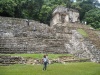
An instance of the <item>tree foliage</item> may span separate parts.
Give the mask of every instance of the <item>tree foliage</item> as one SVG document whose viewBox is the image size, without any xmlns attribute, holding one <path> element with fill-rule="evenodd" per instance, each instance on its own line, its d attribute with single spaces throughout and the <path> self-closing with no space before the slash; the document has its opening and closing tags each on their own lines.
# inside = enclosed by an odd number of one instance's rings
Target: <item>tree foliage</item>
<svg viewBox="0 0 100 75">
<path fill-rule="evenodd" d="M 59 5 L 67 6 L 70 7 L 70 0 L 1 0 L 0 3 L 0 8 L 1 6 L 0 11 L 0 15 L 3 16 L 8 16 L 13 17 L 24 18 L 38 20 L 41 22 L 45 23 L 49 23 L 51 16 L 51 12 L 52 14 L 53 9 Z"/>
<path fill-rule="evenodd" d="M 76 0 L 76 2 L 73 1 L 75 0 L 0 0 L 0 16 L 14 17 L 19 18 L 24 18 L 37 20 L 43 23 L 45 23 L 49 24 L 50 22 L 50 20 L 52 16 L 52 12 L 54 9 L 55 8 L 59 5 L 64 6 L 68 8 L 78 9 L 77 10 L 79 11 L 80 15 L 80 19 L 81 21 L 83 20 L 86 13 L 87 12 L 92 9 L 96 9 L 95 8 L 96 5 L 100 5 L 100 3 L 98 3 L 98 0 Z"/>
<path fill-rule="evenodd" d="M 16 3 L 12 0 L 0 0 L 0 15 L 3 16 L 14 16 L 14 13 L 15 9 L 14 9 L 16 5 Z"/>
<path fill-rule="evenodd" d="M 97 29 L 100 28 L 100 9 L 96 8 L 94 9 L 93 9 L 89 11 L 85 14 L 84 20 L 88 22 L 86 23 L 92 26 L 92 27 Z"/>
</svg>

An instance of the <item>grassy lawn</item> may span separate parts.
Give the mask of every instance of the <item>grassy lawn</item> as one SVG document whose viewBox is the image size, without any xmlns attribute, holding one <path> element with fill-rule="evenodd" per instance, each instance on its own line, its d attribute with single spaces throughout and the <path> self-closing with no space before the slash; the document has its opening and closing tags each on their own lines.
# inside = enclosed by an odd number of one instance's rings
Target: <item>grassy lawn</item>
<svg viewBox="0 0 100 75">
<path fill-rule="evenodd" d="M 19 64 L 7 66 L 0 66 L 0 75 L 100 75 L 100 64 L 90 62 L 86 62 L 82 63 L 83 62 L 79 63 L 73 63 L 59 64 L 52 64 L 48 65 L 48 69 L 45 71 L 42 70 L 43 65 L 25 65 Z"/>
</svg>

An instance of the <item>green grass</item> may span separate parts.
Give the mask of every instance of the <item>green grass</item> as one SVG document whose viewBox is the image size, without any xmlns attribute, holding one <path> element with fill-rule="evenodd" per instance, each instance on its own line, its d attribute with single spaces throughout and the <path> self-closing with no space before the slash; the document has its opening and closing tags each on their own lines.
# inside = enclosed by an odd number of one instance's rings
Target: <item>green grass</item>
<svg viewBox="0 0 100 75">
<path fill-rule="evenodd" d="M 84 63 L 73 63 L 59 64 L 54 64 L 48 65 L 47 70 L 45 71 L 42 70 L 43 65 L 21 65 L 21 64 L 6 66 L 0 66 L 0 75 L 100 75 L 100 64 L 90 62 L 86 62 Z"/>
<path fill-rule="evenodd" d="M 39 59 L 43 58 L 43 55 L 45 54 L 0 54 L 1 55 L 7 55 L 14 56 L 27 57 Z M 59 58 L 57 57 L 61 56 L 73 56 L 70 54 L 48 54 L 49 59 Z"/>
<path fill-rule="evenodd" d="M 82 29 L 77 29 L 77 30 L 82 36 L 87 37 L 88 37 L 88 34 Z"/>
</svg>

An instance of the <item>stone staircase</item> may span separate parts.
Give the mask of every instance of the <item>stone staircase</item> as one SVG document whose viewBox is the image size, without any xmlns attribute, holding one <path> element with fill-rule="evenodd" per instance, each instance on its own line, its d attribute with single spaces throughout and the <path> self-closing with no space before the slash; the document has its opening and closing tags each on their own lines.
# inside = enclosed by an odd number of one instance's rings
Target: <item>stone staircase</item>
<svg viewBox="0 0 100 75">
<path fill-rule="evenodd" d="M 42 53 L 46 52 L 51 53 L 68 53 L 66 48 L 65 47 L 65 43 L 69 43 L 69 42 L 72 37 L 72 30 L 83 29 L 88 33 L 89 37 L 88 39 L 89 39 L 94 42 L 91 42 L 96 45 L 99 49 L 100 43 L 99 44 L 99 39 L 96 35 L 95 32 L 85 25 L 84 25 L 77 23 L 70 23 L 64 24 L 60 23 L 56 25 L 53 26 L 53 28 L 41 23 L 37 22 L 38 21 L 29 20 L 29 25 L 27 25 L 26 19 L 9 18 L 7 17 L 0 17 L 0 53 Z M 92 37 L 94 38 L 91 38 Z"/>
<path fill-rule="evenodd" d="M 68 24 L 70 25 L 66 26 L 74 30 L 81 29 L 85 30 L 88 35 L 87 39 L 91 41 L 92 43 L 93 44 L 98 48 L 100 49 L 100 37 L 99 36 L 94 29 L 86 25 L 75 23 L 76 24 L 70 23 Z"/>
</svg>

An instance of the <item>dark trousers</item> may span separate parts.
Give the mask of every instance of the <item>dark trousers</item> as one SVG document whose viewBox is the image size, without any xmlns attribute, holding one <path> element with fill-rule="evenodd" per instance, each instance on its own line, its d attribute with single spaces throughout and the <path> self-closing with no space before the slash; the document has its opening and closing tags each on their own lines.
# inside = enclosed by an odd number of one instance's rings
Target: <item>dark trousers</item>
<svg viewBox="0 0 100 75">
<path fill-rule="evenodd" d="M 43 63 L 44 67 L 43 65 L 43 70 L 46 70 L 47 68 L 47 62 L 45 62 Z"/>
</svg>

